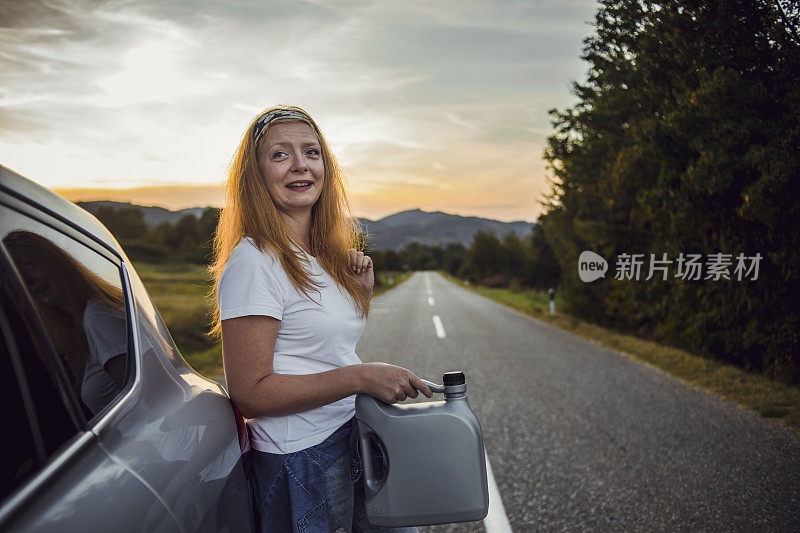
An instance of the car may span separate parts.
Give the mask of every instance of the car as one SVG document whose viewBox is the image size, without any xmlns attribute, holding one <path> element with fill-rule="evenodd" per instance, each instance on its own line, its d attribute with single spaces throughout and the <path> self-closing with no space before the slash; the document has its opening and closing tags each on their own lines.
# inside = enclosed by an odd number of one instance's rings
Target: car
<svg viewBox="0 0 800 533">
<path fill-rule="evenodd" d="M 226 531 L 245 532 L 254 530 L 253 506 L 247 478 L 248 442 L 244 421 L 231 403 L 224 386 L 195 372 L 182 357 L 133 266 L 111 233 L 95 218 L 75 204 L 0 165 L 0 370 L 1 392 L 7 432 L 0 476 L 0 531 Z"/>
</svg>

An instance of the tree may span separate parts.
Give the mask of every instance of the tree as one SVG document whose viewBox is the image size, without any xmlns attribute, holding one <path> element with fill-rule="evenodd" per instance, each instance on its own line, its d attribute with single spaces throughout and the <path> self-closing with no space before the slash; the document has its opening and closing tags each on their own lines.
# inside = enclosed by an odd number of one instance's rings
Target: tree
<svg viewBox="0 0 800 533">
<path fill-rule="evenodd" d="M 674 1 L 602 0 L 595 19 L 596 34 L 586 39 L 583 57 L 590 65 L 587 81 L 573 86 L 579 103 L 564 111 L 551 111 L 556 132 L 548 141 L 546 156 L 553 170 L 553 188 L 543 234 L 562 270 L 562 293 L 569 311 L 601 323 L 645 333 L 748 368 L 761 369 L 795 382 L 800 381 L 800 308 L 795 296 L 800 290 L 800 208 L 792 192 L 800 175 L 800 82 L 800 50 L 796 36 L 798 13 L 795 4 L 762 0 L 710 1 Z M 576 277 L 577 255 L 584 250 L 593 250 L 612 262 L 621 253 L 667 254 L 674 258 L 680 253 L 760 253 L 765 256 L 758 282 L 689 282 L 673 278 L 657 283 L 610 279 L 586 285 Z"/>
<path fill-rule="evenodd" d="M 398 253 L 393 250 L 386 250 L 383 255 L 385 267 L 388 271 L 399 271 L 403 270 L 403 263 L 402 259 Z"/>
<path fill-rule="evenodd" d="M 560 269 L 553 251 L 547 241 L 543 226 L 548 215 L 542 215 L 532 229 L 531 235 L 527 238 L 521 282 L 525 285 L 544 290 L 557 287 L 559 281 Z"/>
<path fill-rule="evenodd" d="M 514 280 L 519 283 L 523 275 L 523 267 L 525 259 L 525 248 L 523 242 L 515 232 L 509 232 L 503 238 L 501 242 L 502 252 L 499 258 L 499 269 L 508 281 Z"/>
<path fill-rule="evenodd" d="M 491 276 L 502 274 L 499 270 L 498 265 L 498 258 L 502 256 L 502 247 L 500 241 L 494 234 L 482 231 L 477 231 L 473 237 L 473 241 L 465 256 L 459 275 L 471 281 L 476 283 L 487 280 Z"/>
<path fill-rule="evenodd" d="M 466 248 L 460 243 L 448 243 L 443 250 L 441 268 L 453 276 L 457 275 L 464 261 L 466 253 Z"/>
<path fill-rule="evenodd" d="M 144 221 L 144 216 L 141 210 L 137 207 L 123 208 L 117 209 L 110 206 L 101 206 L 95 211 L 95 215 L 117 239 L 121 241 L 138 238 L 147 232 L 148 228 Z"/>
<path fill-rule="evenodd" d="M 405 263 L 410 270 L 435 270 L 439 268 L 441 264 L 441 247 L 427 246 L 414 241 L 406 245 L 403 249 L 401 253 Z"/>
<path fill-rule="evenodd" d="M 199 220 L 199 242 L 202 250 L 204 263 L 210 263 L 212 259 L 213 240 L 219 220 L 221 210 L 217 208 L 209 208 L 204 210 Z"/>
</svg>

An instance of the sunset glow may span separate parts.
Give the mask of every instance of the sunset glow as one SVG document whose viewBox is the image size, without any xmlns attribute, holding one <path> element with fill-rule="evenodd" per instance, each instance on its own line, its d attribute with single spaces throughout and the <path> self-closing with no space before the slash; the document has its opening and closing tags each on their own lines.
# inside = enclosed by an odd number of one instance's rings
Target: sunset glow
<svg viewBox="0 0 800 533">
<path fill-rule="evenodd" d="M 319 123 L 347 175 L 354 213 L 375 219 L 404 209 L 417 208 L 509 220 L 536 220 L 547 185 L 547 171 L 541 155 L 551 130 L 547 110 L 572 104 L 569 82 L 583 77 L 586 68 L 579 58 L 583 38 L 591 31 L 592 1 L 391 3 L 343 1 L 205 3 L 201 7 L 179 1 L 120 3 L 60 0 L 1 3 L 0 40 L 0 151 L 2 164 L 74 200 L 108 199 L 177 208 L 219 204 L 226 167 L 249 121 L 264 108 L 280 103 L 304 106 Z"/>
</svg>

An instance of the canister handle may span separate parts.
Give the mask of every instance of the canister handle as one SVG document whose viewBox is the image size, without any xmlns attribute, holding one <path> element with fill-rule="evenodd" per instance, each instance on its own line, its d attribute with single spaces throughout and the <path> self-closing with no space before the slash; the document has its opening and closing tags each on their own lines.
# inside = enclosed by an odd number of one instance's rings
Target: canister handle
<svg viewBox="0 0 800 533">
<path fill-rule="evenodd" d="M 360 447 L 362 462 L 364 482 L 367 494 L 371 496 L 378 492 L 380 485 L 374 473 L 370 434 L 375 432 L 359 431 Z"/>
<path fill-rule="evenodd" d="M 445 386 L 436 384 L 424 379 L 420 380 L 427 385 L 433 393 L 444 393 L 445 391 Z"/>
</svg>

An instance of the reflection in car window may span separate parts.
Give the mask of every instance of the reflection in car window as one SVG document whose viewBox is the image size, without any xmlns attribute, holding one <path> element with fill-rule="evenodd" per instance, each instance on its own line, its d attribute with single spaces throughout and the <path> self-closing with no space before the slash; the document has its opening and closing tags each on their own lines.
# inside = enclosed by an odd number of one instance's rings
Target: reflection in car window
<svg viewBox="0 0 800 533">
<path fill-rule="evenodd" d="M 25 312 L 32 310 L 15 289 L 16 284 L 10 278 L 13 274 L 6 268 L 2 268 L 0 279 L 0 370 L 0 401 L 5 413 L 4 427 L 10 437 L 4 441 L 0 475 L 0 499 L 6 495 L 29 477 L 63 444 L 77 434 L 78 429 L 63 402 L 62 389 L 56 376 L 55 361 L 38 341 L 32 322 L 37 319 Z"/>
<path fill-rule="evenodd" d="M 11 256 L 29 292 L 44 327 L 69 376 L 70 381 L 89 418 L 96 415 L 124 389 L 128 347 L 128 326 L 119 267 L 98 253 L 70 238 L 32 220 L 20 216 L 2 224 L 4 246 Z"/>
</svg>

